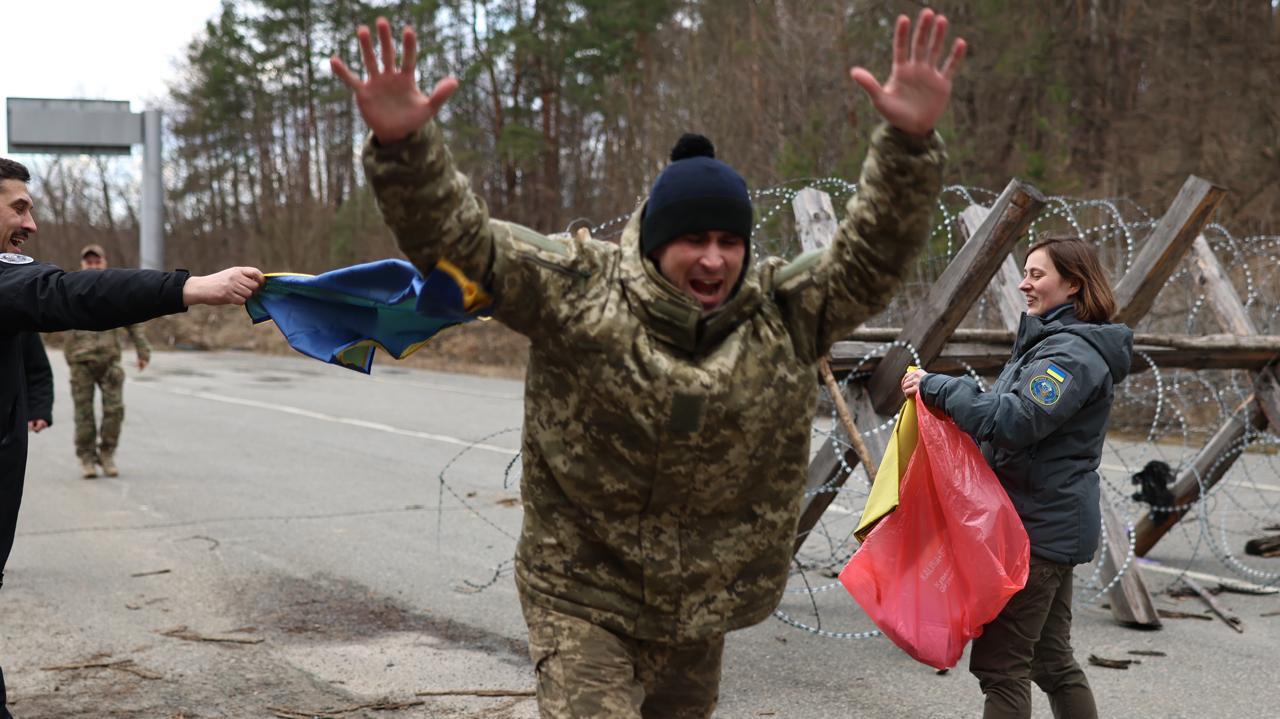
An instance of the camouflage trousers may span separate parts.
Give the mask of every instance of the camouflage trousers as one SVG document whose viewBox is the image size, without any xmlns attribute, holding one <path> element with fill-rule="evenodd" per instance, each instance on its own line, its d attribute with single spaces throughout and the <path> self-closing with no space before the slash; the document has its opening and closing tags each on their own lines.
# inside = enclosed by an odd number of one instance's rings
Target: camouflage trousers
<svg viewBox="0 0 1280 719">
<path fill-rule="evenodd" d="M 74 406 L 75 440 L 76 454 L 80 459 L 96 460 L 99 451 L 110 454 L 116 450 L 124 416 L 123 387 L 125 376 L 123 368 L 118 360 L 102 362 L 74 362 L 69 364 L 72 395 Z M 94 406 L 95 386 L 101 388 L 103 410 L 100 434 L 96 426 Z"/>
<path fill-rule="evenodd" d="M 615 633 L 587 621 L 538 606 L 522 597 L 522 606 L 529 631 L 530 654 L 536 671 L 538 708 L 542 719 L 705 719 L 711 717 L 718 700 L 724 637 L 683 645 L 638 640 Z"/>
</svg>

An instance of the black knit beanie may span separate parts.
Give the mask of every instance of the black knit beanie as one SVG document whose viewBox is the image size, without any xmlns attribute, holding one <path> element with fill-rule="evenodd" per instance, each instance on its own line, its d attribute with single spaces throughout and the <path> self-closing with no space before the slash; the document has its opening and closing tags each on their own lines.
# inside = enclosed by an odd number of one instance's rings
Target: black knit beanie
<svg viewBox="0 0 1280 719">
<path fill-rule="evenodd" d="M 714 157 L 714 147 L 708 138 L 696 134 L 684 134 L 671 150 L 671 163 L 662 171 L 652 187 L 642 220 L 641 247 L 645 256 L 681 235 L 716 230 L 728 232 L 744 237 L 749 251 L 752 224 L 752 208 L 745 181 L 732 167 Z"/>
</svg>

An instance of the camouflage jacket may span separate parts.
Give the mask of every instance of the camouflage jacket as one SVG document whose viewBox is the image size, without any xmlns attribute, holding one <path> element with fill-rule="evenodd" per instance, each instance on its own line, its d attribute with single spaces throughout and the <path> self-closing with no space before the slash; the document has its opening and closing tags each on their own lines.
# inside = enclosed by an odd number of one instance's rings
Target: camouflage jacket
<svg viewBox="0 0 1280 719">
<path fill-rule="evenodd" d="M 139 359 L 149 362 L 152 348 L 145 336 L 141 325 L 129 325 L 125 327 L 103 331 L 75 330 L 67 331 L 64 353 L 67 363 L 84 362 L 118 362 L 121 356 L 120 333 L 127 333 L 135 348 Z"/>
<path fill-rule="evenodd" d="M 531 339 L 522 434 L 524 520 L 517 551 L 517 585 L 529 600 L 635 638 L 679 642 L 704 639 L 762 621 L 776 607 L 785 586 L 804 485 L 817 387 L 815 364 L 829 346 L 886 305 L 928 235 L 945 155 L 938 137 L 919 143 L 885 127 L 876 131 L 857 195 L 832 247 L 787 262 L 775 257 L 750 265 L 737 292 L 726 304 L 703 318 L 699 306 L 664 279 L 639 250 L 640 209 L 632 216 L 619 245 L 594 240 L 553 238 L 490 217 L 452 161 L 436 124 L 430 123 L 409 138 L 388 148 L 367 142 L 363 160 L 382 212 L 407 257 L 424 273 L 444 258 L 484 283 L 496 299 L 495 318 Z"/>
</svg>

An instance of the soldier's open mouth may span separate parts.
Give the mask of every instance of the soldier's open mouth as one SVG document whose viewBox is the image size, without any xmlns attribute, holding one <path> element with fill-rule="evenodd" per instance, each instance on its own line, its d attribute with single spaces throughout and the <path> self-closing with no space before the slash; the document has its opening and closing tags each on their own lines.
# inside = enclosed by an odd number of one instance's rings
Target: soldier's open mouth
<svg viewBox="0 0 1280 719">
<path fill-rule="evenodd" d="M 695 294 L 710 297 L 714 296 L 718 293 L 723 282 L 717 281 L 690 280 L 690 287 Z"/>
</svg>

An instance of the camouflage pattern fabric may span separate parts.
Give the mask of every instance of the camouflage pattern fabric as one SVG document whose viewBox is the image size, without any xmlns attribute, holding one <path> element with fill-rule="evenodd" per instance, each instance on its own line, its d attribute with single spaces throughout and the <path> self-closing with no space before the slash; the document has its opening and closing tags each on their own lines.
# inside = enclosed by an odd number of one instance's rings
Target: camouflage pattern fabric
<svg viewBox="0 0 1280 719">
<path fill-rule="evenodd" d="M 81 459 L 96 460 L 99 453 L 113 454 L 117 446 L 124 416 L 123 389 L 125 374 L 119 361 L 104 362 L 75 362 L 69 364 L 74 413 L 76 455 Z M 95 386 L 101 388 L 103 410 L 100 435 L 96 427 L 94 405 Z"/>
<path fill-rule="evenodd" d="M 120 333 L 125 332 L 130 338 L 140 359 L 150 362 L 151 348 L 139 325 L 131 325 L 124 328 L 99 332 L 80 330 L 68 331 L 64 354 L 68 362 L 74 408 L 76 455 L 81 459 L 95 461 L 100 453 L 113 454 L 117 446 L 124 416 L 123 391 L 125 376 L 121 363 Z M 103 410 L 101 432 L 97 428 L 94 407 L 95 386 L 101 389 Z"/>
<path fill-rule="evenodd" d="M 574 719 L 584 717 L 608 717 L 615 719 L 705 719 L 712 716 L 718 702 L 724 636 L 681 645 L 639 640 L 621 636 L 577 617 L 549 610 L 525 600 L 522 605 L 530 632 L 529 650 L 536 672 L 538 706 L 542 719 Z"/>
<path fill-rule="evenodd" d="M 121 355 L 120 333 L 126 333 L 133 344 L 139 358 L 149 363 L 151 357 L 152 347 L 146 338 L 141 325 L 129 325 L 125 327 L 104 331 L 70 330 L 66 332 L 66 343 L 63 352 L 68 363 L 79 362 L 121 360 Z"/>
<path fill-rule="evenodd" d="M 522 491 L 525 510 L 515 578 L 525 601 L 634 639 L 680 644 L 710 640 L 769 617 L 784 591 L 805 477 L 817 386 L 815 365 L 830 345 L 886 306 L 927 236 L 945 157 L 938 135 L 920 142 L 883 126 L 874 134 L 858 194 L 849 204 L 832 247 L 786 262 L 777 258 L 750 265 L 735 296 L 705 317 L 697 304 L 664 279 L 639 250 L 640 208 L 636 210 L 619 243 L 548 237 L 518 225 L 492 220 L 455 167 L 437 125 L 429 123 L 405 140 L 385 147 L 368 141 L 363 161 L 383 214 L 406 255 L 422 272 L 447 258 L 496 297 L 494 317 L 532 340 L 525 390 Z"/>
</svg>

